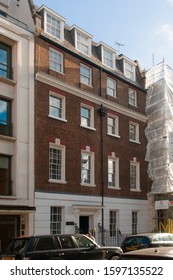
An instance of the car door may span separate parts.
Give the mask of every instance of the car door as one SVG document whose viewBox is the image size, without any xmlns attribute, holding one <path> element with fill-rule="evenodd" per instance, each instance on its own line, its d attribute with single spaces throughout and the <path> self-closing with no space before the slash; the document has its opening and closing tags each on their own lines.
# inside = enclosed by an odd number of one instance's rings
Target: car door
<svg viewBox="0 0 173 280">
<path fill-rule="evenodd" d="M 86 237 L 83 235 L 79 235 L 77 236 L 73 236 L 77 244 L 78 248 L 78 259 L 83 260 L 94 260 L 103 259 L 104 253 L 102 249 L 94 242 L 90 239 Z"/>
<path fill-rule="evenodd" d="M 57 258 L 62 259 L 58 257 L 61 252 L 61 248 L 57 248 L 57 247 L 54 236 L 42 236 L 44 237 L 39 237 L 35 238 L 34 243 L 34 247 L 29 250 L 28 251 L 26 255 L 29 258 L 35 260 L 47 260 Z"/>
<path fill-rule="evenodd" d="M 61 258 L 65 260 L 74 260 L 78 259 L 78 251 L 77 244 L 75 243 L 73 238 L 71 237 L 73 236 L 67 235 L 61 235 L 59 236 L 58 237 L 59 241 L 61 245 Z"/>
</svg>

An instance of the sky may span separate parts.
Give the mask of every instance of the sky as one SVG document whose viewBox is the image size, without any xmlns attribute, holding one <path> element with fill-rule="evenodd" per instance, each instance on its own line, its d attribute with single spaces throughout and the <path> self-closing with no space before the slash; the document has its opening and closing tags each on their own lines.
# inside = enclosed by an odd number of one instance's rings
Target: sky
<svg viewBox="0 0 173 280">
<path fill-rule="evenodd" d="M 85 1 L 79 0 L 33 0 L 35 4 L 39 6 L 44 5 L 51 9 L 66 19 L 66 24 L 70 26 L 74 24 L 78 26 L 93 36 L 93 41 L 97 43 L 101 41 L 118 51 L 118 54 L 122 54 L 133 60 L 138 60 L 142 70 L 147 70 L 156 65 L 164 60 L 166 64 L 173 68 L 173 0 L 103 0 L 89 0 Z"/>
</svg>

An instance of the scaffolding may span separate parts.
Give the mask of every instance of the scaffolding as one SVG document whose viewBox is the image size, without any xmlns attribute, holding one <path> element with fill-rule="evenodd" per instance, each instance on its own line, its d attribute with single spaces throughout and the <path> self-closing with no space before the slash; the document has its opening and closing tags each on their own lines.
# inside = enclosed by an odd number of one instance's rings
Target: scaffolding
<svg viewBox="0 0 173 280">
<path fill-rule="evenodd" d="M 148 174 L 152 181 L 151 193 L 156 194 L 170 193 L 173 192 L 173 150 L 171 151 L 173 141 L 171 140 L 173 135 L 173 69 L 171 68 L 163 62 L 146 72 L 146 85 L 147 89 L 146 110 L 147 118 L 148 116 L 147 126 L 145 130 L 145 134 L 148 142 L 146 152 L 145 160 L 149 162 L 148 165 Z"/>
</svg>

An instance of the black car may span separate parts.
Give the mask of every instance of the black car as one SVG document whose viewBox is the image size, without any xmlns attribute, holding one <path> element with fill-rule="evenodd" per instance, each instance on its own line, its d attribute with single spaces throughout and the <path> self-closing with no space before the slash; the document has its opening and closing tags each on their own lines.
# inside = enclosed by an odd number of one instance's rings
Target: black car
<svg viewBox="0 0 173 280">
<path fill-rule="evenodd" d="M 14 259 L 19 260 L 25 259 L 40 260 L 46 259 L 47 260 L 51 260 L 55 259 L 60 260 L 89 260 L 105 259 L 110 260 L 119 258 L 123 250 L 119 247 L 108 247 L 104 246 L 102 247 L 85 235 L 81 234 L 68 235 L 66 234 L 62 234 L 60 235 L 37 235 L 25 237 L 18 237 L 11 240 L 1 254 L 1 259 L 4 260 Z"/>
<path fill-rule="evenodd" d="M 173 260 L 173 247 L 157 247 L 155 248 L 150 248 L 133 251 L 132 251 L 122 254 L 120 259 L 123 260 Z"/>
<path fill-rule="evenodd" d="M 124 240 L 121 245 L 121 247 L 124 253 L 130 251 L 142 249 L 152 247 L 169 246 L 173 246 L 173 234 L 169 233 L 142 233 L 144 234 L 139 234 L 127 236 Z"/>
</svg>

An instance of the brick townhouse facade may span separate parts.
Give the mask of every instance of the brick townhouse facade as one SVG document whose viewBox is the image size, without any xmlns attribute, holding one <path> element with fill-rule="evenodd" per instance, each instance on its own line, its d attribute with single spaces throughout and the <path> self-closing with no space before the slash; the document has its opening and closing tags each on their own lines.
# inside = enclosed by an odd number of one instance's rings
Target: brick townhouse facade
<svg viewBox="0 0 173 280">
<path fill-rule="evenodd" d="M 149 185 L 147 171 L 147 164 L 145 160 L 146 142 L 144 131 L 146 124 L 145 104 L 146 100 L 145 79 L 138 62 L 130 59 L 123 55 L 118 55 L 115 49 L 102 42 L 95 43 L 91 34 L 76 25 L 68 26 L 65 18 L 44 5 L 37 9 L 35 19 L 36 25 L 35 48 L 35 194 L 36 213 L 35 218 L 35 233 L 71 233 L 77 231 L 85 233 L 92 229 L 98 242 L 101 231 L 103 244 L 103 229 L 109 233 L 110 239 L 114 240 L 118 229 L 123 234 L 150 231 L 151 227 L 148 208 L 147 195 L 149 191 Z"/>
</svg>

